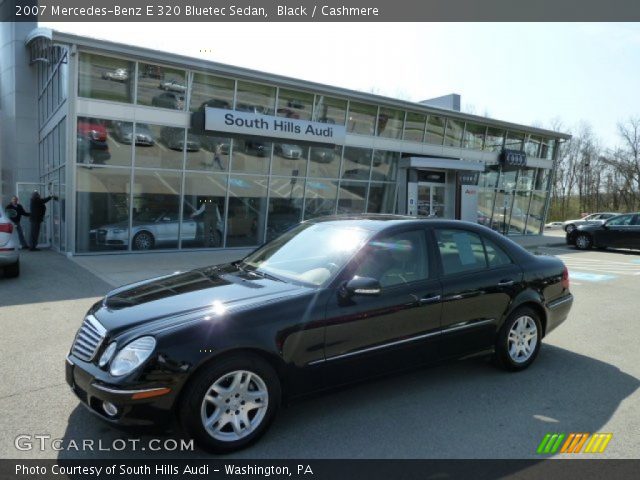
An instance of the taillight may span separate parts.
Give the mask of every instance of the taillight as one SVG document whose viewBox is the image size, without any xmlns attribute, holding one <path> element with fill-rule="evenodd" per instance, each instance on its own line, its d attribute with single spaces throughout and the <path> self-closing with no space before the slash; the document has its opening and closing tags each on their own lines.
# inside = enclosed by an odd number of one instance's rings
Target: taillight
<svg viewBox="0 0 640 480">
<path fill-rule="evenodd" d="M 0 223 L 0 233 L 6 233 L 11 234 L 13 231 L 13 224 L 11 223 Z"/>
<path fill-rule="evenodd" d="M 568 290 L 570 286 L 569 273 L 568 269 L 565 265 L 564 267 L 562 277 L 561 286 L 562 284 L 563 289 Z"/>
</svg>

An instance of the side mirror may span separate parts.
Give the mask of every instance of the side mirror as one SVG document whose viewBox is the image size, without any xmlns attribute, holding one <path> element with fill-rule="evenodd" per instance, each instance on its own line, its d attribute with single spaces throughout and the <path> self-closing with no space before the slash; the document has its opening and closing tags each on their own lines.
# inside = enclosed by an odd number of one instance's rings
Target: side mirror
<svg viewBox="0 0 640 480">
<path fill-rule="evenodd" d="M 608 229 L 609 227 L 607 223 L 608 222 L 604 222 L 602 225 L 602 226 L 604 229 Z"/>
<path fill-rule="evenodd" d="M 380 283 L 377 279 L 366 277 L 356 276 L 346 283 L 343 288 L 343 296 L 348 297 L 360 295 L 363 296 L 376 296 L 380 294 L 382 290 Z"/>
</svg>

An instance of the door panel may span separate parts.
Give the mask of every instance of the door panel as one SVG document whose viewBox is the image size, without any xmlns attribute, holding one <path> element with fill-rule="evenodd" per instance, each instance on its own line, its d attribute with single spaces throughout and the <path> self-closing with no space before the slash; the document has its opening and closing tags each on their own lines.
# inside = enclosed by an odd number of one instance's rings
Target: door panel
<svg viewBox="0 0 640 480">
<path fill-rule="evenodd" d="M 380 281 L 382 290 L 379 296 L 353 296 L 349 298 L 340 297 L 340 286 L 334 298 L 328 301 L 325 340 L 325 354 L 329 382 L 341 383 L 433 360 L 437 357 L 437 341 L 440 326 L 441 292 L 440 282 L 435 278 L 432 256 L 428 255 L 427 237 L 424 230 L 414 228 L 372 240 L 346 270 L 339 283 L 343 285 L 354 276 L 369 277 Z"/>
</svg>

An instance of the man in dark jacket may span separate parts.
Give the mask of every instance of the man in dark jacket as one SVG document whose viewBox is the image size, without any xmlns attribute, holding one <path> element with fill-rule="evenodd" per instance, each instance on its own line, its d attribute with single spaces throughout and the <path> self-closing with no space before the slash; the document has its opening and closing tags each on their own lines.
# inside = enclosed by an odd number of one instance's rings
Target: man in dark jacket
<svg viewBox="0 0 640 480">
<path fill-rule="evenodd" d="M 7 214 L 14 224 L 16 229 L 18 233 L 20 243 L 22 248 L 24 249 L 28 248 L 24 233 L 20 223 L 22 215 L 28 217 L 31 215 L 24 210 L 23 206 L 19 202 L 18 196 L 13 196 L 11 199 L 11 203 L 7 205 L 5 209 Z"/>
<path fill-rule="evenodd" d="M 35 251 L 39 250 L 37 247 L 41 224 L 44 219 L 46 211 L 46 204 L 54 197 L 50 196 L 43 198 L 41 197 L 38 191 L 34 191 L 30 200 L 30 225 L 31 229 L 30 233 L 31 241 L 31 251 Z"/>
</svg>

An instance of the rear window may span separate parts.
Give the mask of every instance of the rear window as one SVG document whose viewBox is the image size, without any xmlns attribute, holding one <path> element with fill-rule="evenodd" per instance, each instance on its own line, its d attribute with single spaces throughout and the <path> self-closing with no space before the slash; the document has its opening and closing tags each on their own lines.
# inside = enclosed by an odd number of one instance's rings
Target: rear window
<svg viewBox="0 0 640 480">
<path fill-rule="evenodd" d="M 436 230 L 436 236 L 442 262 L 444 272 L 446 275 L 487 268 L 487 263 L 483 245 L 479 235 L 474 233 L 461 230 Z"/>
</svg>

